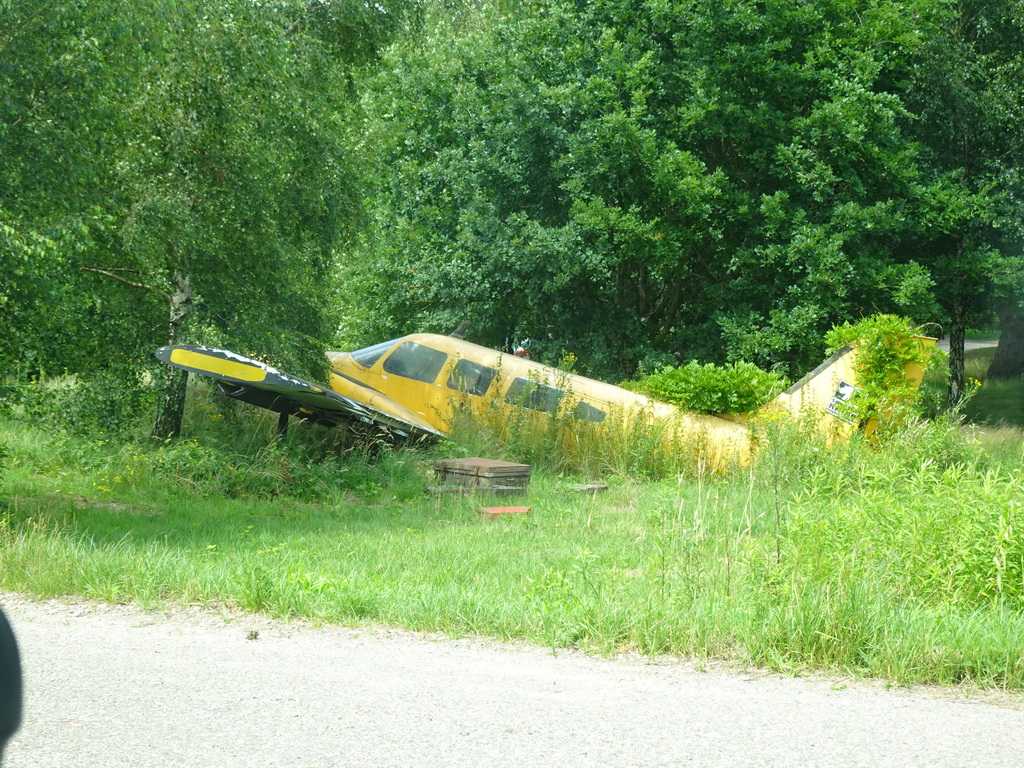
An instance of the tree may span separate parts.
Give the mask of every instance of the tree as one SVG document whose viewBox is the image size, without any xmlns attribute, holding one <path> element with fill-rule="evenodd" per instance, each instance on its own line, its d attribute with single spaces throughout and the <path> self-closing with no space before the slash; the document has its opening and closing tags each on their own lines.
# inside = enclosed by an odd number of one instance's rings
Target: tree
<svg viewBox="0 0 1024 768">
<path fill-rule="evenodd" d="M 891 6 L 847 0 L 813 3 L 732 4 L 627 0 L 563 1 L 478 10 L 455 40 L 442 29 L 425 40 L 397 47 L 371 91 L 371 128 L 380 148 L 378 190 L 371 203 L 375 231 L 351 266 L 360 302 L 374 302 L 359 336 L 391 335 L 415 328 L 449 329 L 468 315 L 473 339 L 496 345 L 508 336 L 529 337 L 549 360 L 568 347 L 591 373 L 614 378 L 669 360 L 745 358 L 798 370 L 822 353 L 822 334 L 831 324 L 872 311 L 914 311 L 922 321 L 936 318 L 931 272 L 918 253 L 902 247 L 913 232 L 925 171 L 901 89 L 933 15 L 930 2 Z"/>
<path fill-rule="evenodd" d="M 0 367 L 9 370 L 17 366 L 29 370 L 82 370 L 106 360 L 137 356 L 130 350 L 141 342 L 136 329 L 148 325 L 135 297 L 121 296 L 109 289 L 83 290 L 75 266 L 102 245 L 111 216 L 111 179 L 107 150 L 123 121 L 125 102 L 120 98 L 137 80 L 137 73 L 116 54 L 123 28 L 115 19 L 108 25 L 102 4 L 19 2 L 0 5 L 0 143 L 0 287 L 0 315 L 6 332 L 0 340 Z M 122 322 L 131 314 L 139 318 L 137 323 Z"/>
<path fill-rule="evenodd" d="M 997 303 L 1005 314 L 1021 292 L 1022 243 L 1020 213 L 1022 151 L 1024 147 L 1024 97 L 1019 86 L 1024 78 L 1024 11 L 1018 0 L 963 0 L 945 7 L 908 74 L 905 100 L 916 117 L 911 129 L 924 149 L 920 213 L 916 236 L 906 244 L 928 266 L 936 282 L 936 292 L 949 320 L 950 352 L 950 401 L 957 404 L 964 389 L 964 330 L 972 320 L 989 316 Z"/>
<path fill-rule="evenodd" d="M 5 317 L 29 317 L 21 344 L 41 359 L 79 371 L 107 365 L 127 349 L 138 365 L 157 345 L 192 340 L 225 344 L 311 376 L 323 371 L 322 350 L 334 327 L 334 270 L 338 246 L 349 236 L 359 214 L 358 169 L 350 151 L 354 111 L 353 73 L 402 27 L 411 3 L 338 4 L 297 2 L 255 3 L 233 0 L 211 5 L 188 0 L 169 0 L 147 9 L 116 0 L 0 5 L 2 60 L 0 85 L 6 86 L 0 121 L 0 237 L 12 244 L 22 270 L 0 287 Z M 168 380 L 153 434 L 160 438 L 179 430 L 184 380 Z M 60 323 L 71 330 L 72 342 L 64 346 L 30 331 L 37 322 L 45 328 Z M 80 339 L 90 336 L 90 317 L 102 317 L 105 332 L 84 350 Z M 0 358 L 17 359 L 24 349 L 7 341 Z M 48 304 L 52 320 L 32 308 Z"/>
<path fill-rule="evenodd" d="M 127 194 L 118 269 L 137 271 L 168 303 L 165 343 L 175 344 L 198 332 L 189 325 L 201 321 L 232 344 L 304 370 L 319 370 L 323 343 L 330 335 L 331 260 L 353 207 L 353 187 L 345 182 L 343 116 L 332 101 L 344 91 L 341 72 L 320 40 L 310 34 L 309 8 L 227 3 L 213 7 L 179 4 L 162 43 L 145 61 L 147 88 L 138 93 L 130 108 L 134 128 L 117 159 L 124 172 L 117 182 Z M 154 430 L 155 437 L 175 434 L 179 428 L 184 380 L 171 376 Z"/>
<path fill-rule="evenodd" d="M 997 304 L 996 311 L 1001 331 L 999 343 L 987 373 L 987 378 L 998 379 L 1010 379 L 1019 378 L 1024 372 L 1024 311 L 1019 300 L 1005 299 Z"/>
</svg>

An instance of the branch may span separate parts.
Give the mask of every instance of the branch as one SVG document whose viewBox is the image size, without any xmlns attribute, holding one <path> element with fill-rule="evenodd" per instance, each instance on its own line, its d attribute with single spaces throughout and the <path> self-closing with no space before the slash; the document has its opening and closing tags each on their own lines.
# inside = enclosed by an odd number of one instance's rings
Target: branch
<svg viewBox="0 0 1024 768">
<path fill-rule="evenodd" d="M 290 38 L 292 34 L 298 30 L 305 20 L 305 16 L 300 16 L 287 28 L 283 34 L 284 39 Z M 312 13 L 327 6 L 327 2 L 308 2 L 306 9 L 306 13 Z"/>
<path fill-rule="evenodd" d="M 93 272 L 104 276 L 132 287 L 157 293 L 165 299 L 169 305 L 173 303 L 173 297 L 167 292 L 155 287 L 145 284 L 129 280 L 108 270 L 95 267 L 85 266 L 79 268 L 84 271 Z"/>
<path fill-rule="evenodd" d="M 659 347 L 665 343 L 674 324 L 682 303 L 682 291 L 683 285 L 682 280 L 676 279 L 673 283 L 670 294 L 666 298 L 668 304 L 662 320 L 661 327 L 655 339 L 655 346 Z"/>
<path fill-rule="evenodd" d="M 39 100 L 34 104 L 23 114 L 16 119 L 10 126 L 15 127 L 28 117 L 29 117 L 38 109 L 48 103 L 46 100 Z M 51 98 L 55 98 L 60 95 L 69 90 L 71 86 L 67 85 L 62 88 L 54 94 Z"/>
</svg>

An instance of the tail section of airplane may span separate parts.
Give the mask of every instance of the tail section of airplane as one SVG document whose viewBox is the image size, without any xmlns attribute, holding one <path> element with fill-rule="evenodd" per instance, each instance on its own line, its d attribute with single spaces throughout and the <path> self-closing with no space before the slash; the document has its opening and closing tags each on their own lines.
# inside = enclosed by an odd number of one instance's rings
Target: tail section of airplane
<svg viewBox="0 0 1024 768">
<path fill-rule="evenodd" d="M 855 347 L 844 347 L 763 407 L 761 411 L 783 411 L 798 419 L 809 419 L 821 432 L 838 439 L 847 438 L 860 429 L 868 436 L 877 426 L 877 419 L 872 417 L 865 422 L 858 396 L 863 392 L 858 373 L 858 359 L 861 351 Z M 924 367 L 915 363 L 906 366 L 904 374 L 908 382 L 915 387 L 919 386 L 924 377 Z M 927 346 L 929 352 L 937 340 L 925 337 L 915 337 L 916 342 Z"/>
</svg>

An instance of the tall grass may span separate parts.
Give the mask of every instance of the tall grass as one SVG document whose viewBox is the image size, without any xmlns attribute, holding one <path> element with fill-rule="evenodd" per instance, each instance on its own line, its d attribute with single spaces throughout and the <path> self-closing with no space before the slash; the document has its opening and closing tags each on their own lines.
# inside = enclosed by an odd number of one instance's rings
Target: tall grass
<svg viewBox="0 0 1024 768">
<path fill-rule="evenodd" d="M 685 434 L 679 426 L 667 420 L 657 420 L 641 410 L 612 408 L 600 425 L 576 418 L 571 414 L 546 414 L 522 408 L 510 408 L 495 404 L 478 412 L 467 410 L 457 411 L 452 424 L 449 450 L 465 455 L 478 455 L 527 463 L 554 473 L 576 477 L 627 476 L 637 478 L 663 478 L 683 474 L 692 477 L 702 472 L 708 463 L 708 447 L 702 434 Z"/>
<path fill-rule="evenodd" d="M 967 351 L 965 358 L 965 374 L 968 398 L 959 410 L 968 422 L 989 427 L 1013 427 L 1024 430 L 1024 379 L 1003 380 L 989 379 L 987 373 L 996 351 L 994 347 Z M 947 393 L 948 357 L 945 353 L 937 352 L 934 359 L 934 364 L 929 367 L 923 386 L 927 394 L 931 414 L 937 414 L 945 409 Z"/>
<path fill-rule="evenodd" d="M 1011 380 L 993 380 L 984 380 L 972 399 L 964 405 L 964 414 L 971 422 L 993 426 L 1000 425 L 1024 428 L 1024 383 L 1021 379 Z"/>
<path fill-rule="evenodd" d="M 0 501 L 0 586 L 42 595 L 80 595 L 159 606 L 166 601 L 224 604 L 278 616 L 351 624 L 378 623 L 455 634 L 478 634 L 609 653 L 628 650 L 730 660 L 785 670 L 821 669 L 878 676 L 892 681 L 1024 687 L 1024 529 L 1020 451 L 994 456 L 953 417 L 913 424 L 877 448 L 860 441 L 830 448 L 796 424 L 774 423 L 754 464 L 721 476 L 692 469 L 661 480 L 638 480 L 618 468 L 637 467 L 647 452 L 641 436 L 603 447 L 580 436 L 578 469 L 604 478 L 610 488 L 598 497 L 572 493 L 565 466 L 545 452 L 564 451 L 565 433 L 553 431 L 509 445 L 478 429 L 474 444 L 445 444 L 438 450 L 540 459 L 529 494 L 514 503 L 531 506 L 529 516 L 485 521 L 474 510 L 493 498 L 426 495 L 432 452 L 379 447 L 374 453 L 296 429 L 285 442 L 271 442 L 272 426 L 239 421 L 223 433 L 156 446 L 92 440 L 53 433 L 10 416 L 0 419 L 0 440 L 9 450 Z M 264 435 L 250 447 L 231 443 L 231 434 Z"/>
</svg>

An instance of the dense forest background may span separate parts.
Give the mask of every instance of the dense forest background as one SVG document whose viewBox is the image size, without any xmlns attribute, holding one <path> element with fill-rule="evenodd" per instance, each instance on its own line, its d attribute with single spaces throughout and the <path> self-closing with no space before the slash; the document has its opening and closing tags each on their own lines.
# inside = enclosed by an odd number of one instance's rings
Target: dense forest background
<svg viewBox="0 0 1024 768">
<path fill-rule="evenodd" d="M 951 397 L 963 390 L 963 329 L 1000 319 L 1004 336 L 991 375 L 1018 376 L 1023 366 L 1023 295 L 1024 3 L 1019 0 L 766 0 L 532 0 L 221 1 L 0 0 L 0 368 L 8 378 L 68 372 L 126 393 L 146 388 L 156 370 L 153 348 L 176 342 L 214 343 L 317 379 L 326 348 L 360 346 L 414 331 L 448 332 L 468 320 L 467 338 L 490 346 L 530 338 L 535 357 L 554 363 L 570 352 L 581 372 L 615 380 L 667 363 L 744 359 L 795 374 L 817 361 L 829 326 L 875 312 L 898 312 L 951 337 Z M 173 435 L 177 417 L 169 404 L 156 432 Z M 161 385 L 172 395 L 184 385 L 171 377 Z"/>
</svg>

